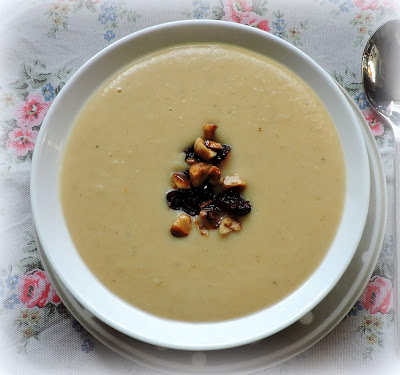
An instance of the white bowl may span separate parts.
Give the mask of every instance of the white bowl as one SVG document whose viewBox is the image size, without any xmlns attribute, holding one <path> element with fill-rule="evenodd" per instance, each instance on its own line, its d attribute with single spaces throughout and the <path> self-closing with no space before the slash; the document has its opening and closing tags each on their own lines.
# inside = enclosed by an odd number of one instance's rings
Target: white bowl
<svg viewBox="0 0 400 375">
<path fill-rule="evenodd" d="M 152 27 L 127 36 L 100 52 L 77 71 L 57 97 L 47 115 L 38 138 L 33 159 L 31 182 L 31 196 L 33 216 L 37 233 L 49 262 L 61 281 L 80 304 L 111 327 L 127 335 L 156 345 L 179 349 L 204 350 L 227 348 L 242 345 L 271 335 L 294 323 L 319 303 L 337 283 L 353 257 L 362 234 L 368 210 L 370 183 L 368 159 L 363 137 L 356 118 L 349 104 L 329 75 L 301 51 L 271 34 L 246 26 L 227 22 L 203 21 L 180 21 Z M 278 303 L 253 314 L 232 320 L 212 323 L 191 323 L 168 320 L 143 312 L 124 301 L 104 287 L 91 272 L 81 258 L 72 241 L 65 222 L 59 195 L 59 175 L 64 145 L 75 119 L 87 99 L 109 78 L 135 59 L 152 52 L 176 44 L 197 42 L 217 42 L 234 44 L 269 56 L 295 72 L 308 83 L 326 106 L 336 126 L 343 148 L 346 170 L 346 187 L 344 211 L 335 238 L 322 263 L 306 282 L 286 298 Z"/>
</svg>

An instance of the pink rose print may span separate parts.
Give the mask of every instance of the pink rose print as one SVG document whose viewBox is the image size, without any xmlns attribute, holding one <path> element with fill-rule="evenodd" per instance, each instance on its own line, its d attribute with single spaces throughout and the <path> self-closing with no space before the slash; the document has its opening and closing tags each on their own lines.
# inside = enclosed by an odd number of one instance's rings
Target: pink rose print
<svg viewBox="0 0 400 375">
<path fill-rule="evenodd" d="M 379 136 L 383 134 L 384 132 L 384 127 L 382 123 L 377 119 L 373 113 L 370 113 L 367 117 L 366 115 L 366 120 L 369 124 L 371 130 L 374 136 Z"/>
<path fill-rule="evenodd" d="M 252 0 L 223 0 L 222 3 L 223 5 L 224 15 L 221 20 L 238 23 L 255 27 L 265 31 L 270 31 L 269 25 L 269 21 L 264 19 L 258 14 L 252 11 Z"/>
<path fill-rule="evenodd" d="M 268 20 L 262 20 L 256 24 L 255 27 L 256 27 L 261 30 L 266 31 L 270 31 L 269 22 Z"/>
<path fill-rule="evenodd" d="M 386 314 L 392 307 L 393 302 L 392 289 L 392 284 L 390 280 L 379 276 L 376 276 L 371 279 L 361 297 L 360 301 L 363 307 L 368 310 L 371 314 L 375 314 L 379 312 Z"/>
<path fill-rule="evenodd" d="M 25 303 L 28 308 L 36 306 L 43 308 L 48 302 L 52 302 L 58 304 L 60 300 L 50 283 L 45 272 L 40 270 L 35 270 L 30 273 L 24 276 L 21 280 L 18 285 L 18 296 L 21 302 Z"/>
<path fill-rule="evenodd" d="M 6 143 L 6 147 L 8 151 L 12 151 L 16 156 L 21 156 L 23 157 L 27 155 L 29 151 L 33 151 L 38 133 L 37 131 L 32 130 L 28 128 L 14 128 L 9 134 L 9 138 Z"/>
<path fill-rule="evenodd" d="M 391 8 L 398 8 L 400 4 L 399 0 L 354 0 L 354 5 L 358 7 L 362 10 L 366 10 L 370 9 L 371 10 L 375 10 L 380 7 Z"/>
<path fill-rule="evenodd" d="M 57 305 L 61 302 L 60 298 L 59 297 L 54 290 L 53 288 L 53 294 L 51 300 L 51 302 Z"/>
<path fill-rule="evenodd" d="M 36 126 L 41 124 L 49 107 L 48 103 L 45 103 L 40 95 L 28 95 L 26 101 L 19 104 L 16 109 L 17 115 L 18 126 L 23 127 L 29 127 Z"/>
<path fill-rule="evenodd" d="M 222 0 L 223 9 L 225 13 L 232 14 L 238 13 L 239 14 L 246 12 L 251 12 L 253 9 L 252 4 L 252 0 Z"/>
</svg>

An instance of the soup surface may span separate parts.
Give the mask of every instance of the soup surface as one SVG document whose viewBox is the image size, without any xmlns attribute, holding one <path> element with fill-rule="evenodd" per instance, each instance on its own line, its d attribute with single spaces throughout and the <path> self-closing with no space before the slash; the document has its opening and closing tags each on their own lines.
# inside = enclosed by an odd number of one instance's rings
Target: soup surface
<svg viewBox="0 0 400 375">
<path fill-rule="evenodd" d="M 274 61 L 258 54 L 228 45 L 206 44 L 178 46 L 158 52 L 133 63 L 101 87 L 87 102 L 77 120 L 66 146 L 60 180 L 62 204 L 66 221 L 75 245 L 89 268 L 107 288 L 136 307 L 159 316 L 186 321 L 217 321 L 246 315 L 277 302 L 298 288 L 312 273 L 323 259 L 335 234 L 343 208 L 345 184 L 345 170 L 340 141 L 327 111 L 311 89 L 296 75 Z M 179 213 L 167 207 L 166 193 L 171 187 L 171 172 L 187 170 L 183 152 L 202 132 L 203 123 L 218 124 L 217 139 L 232 146 L 232 151 L 221 168 L 224 175 L 236 173 L 246 179 L 248 185 L 243 195 L 252 202 L 252 212 L 242 219 L 243 230 L 223 237 L 215 230 L 206 238 L 194 227 L 187 238 L 175 238 L 168 231 Z"/>
</svg>

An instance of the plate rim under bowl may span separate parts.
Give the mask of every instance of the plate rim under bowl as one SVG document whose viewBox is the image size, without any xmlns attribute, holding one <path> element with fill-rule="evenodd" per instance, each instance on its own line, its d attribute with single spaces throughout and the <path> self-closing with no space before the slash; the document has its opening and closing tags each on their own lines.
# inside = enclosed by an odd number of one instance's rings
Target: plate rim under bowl
<svg viewBox="0 0 400 375">
<path fill-rule="evenodd" d="M 219 374 L 242 375 L 257 371 L 261 371 L 286 361 L 303 352 L 320 341 L 342 321 L 363 292 L 377 263 L 384 238 L 387 218 L 387 193 L 386 182 L 381 158 L 373 136 L 368 124 L 355 103 L 351 102 L 353 109 L 359 118 L 367 145 L 371 166 L 371 193 L 370 208 L 366 225 L 358 249 L 349 266 L 336 286 L 311 312 L 313 316 L 312 321 L 307 323 L 307 331 L 300 334 L 300 338 L 293 337 L 293 332 L 305 331 L 297 329 L 298 325 L 305 327 L 303 322 L 297 322 L 274 335 L 251 346 L 251 353 L 255 352 L 258 346 L 264 345 L 261 358 L 240 360 L 239 353 L 230 351 L 229 362 L 225 365 L 220 360 L 216 366 L 206 366 L 196 367 L 192 361 L 175 356 L 176 351 L 169 351 L 165 348 L 155 348 L 147 344 L 139 342 L 114 330 L 92 316 L 75 301 L 59 282 L 46 260 L 39 241 L 38 246 L 39 252 L 44 262 L 44 266 L 56 288 L 62 300 L 71 311 L 77 320 L 96 338 L 112 350 L 128 359 L 147 367 L 173 374 Z M 323 322 L 309 333 L 308 328 L 314 325 L 315 320 Z M 355 273 L 357 282 L 351 282 L 349 272 Z M 322 319 L 316 319 L 322 312 L 327 312 Z M 344 94 L 348 100 L 352 101 L 351 97 L 342 89 Z M 189 356 L 197 352 L 189 352 L 181 354 Z M 348 289 L 340 287 L 344 285 L 351 285 Z M 284 345 L 289 339 L 292 345 Z M 219 350 L 215 355 L 221 355 Z M 238 362 L 242 366 L 235 366 Z"/>
<path fill-rule="evenodd" d="M 48 199 L 59 209 L 61 205 L 54 196 L 49 196 L 40 190 L 44 179 L 44 169 L 54 164 L 60 165 L 64 139 L 48 139 L 47 135 L 54 119 L 66 110 L 61 107 L 67 96 L 70 106 L 81 105 L 79 95 L 72 96 L 74 88 L 87 84 L 92 88 L 91 95 L 95 92 L 101 82 L 96 85 L 89 79 L 91 71 L 101 71 L 101 61 L 107 57 L 117 58 L 124 48 L 131 43 L 150 38 L 159 35 L 152 50 L 158 50 L 157 43 L 164 47 L 180 44 L 179 38 L 187 38 L 184 32 L 185 28 L 192 29 L 192 37 L 185 43 L 194 43 L 198 40 L 207 41 L 199 31 L 209 33 L 219 31 L 212 39 L 217 42 L 230 37 L 227 33 L 235 33 L 235 45 L 240 45 L 239 40 L 248 42 L 247 48 L 253 49 L 256 42 L 276 47 L 281 54 L 289 53 L 297 58 L 297 64 L 304 63 L 308 67 L 307 74 L 317 74 L 333 97 L 342 107 L 353 124 L 358 123 L 346 99 L 328 74 L 309 57 L 295 47 L 273 35 L 243 25 L 218 21 L 203 20 L 177 21 L 154 26 L 129 35 L 102 50 L 81 67 L 70 79 L 55 100 L 44 121 L 36 145 L 32 163 L 31 186 L 32 211 L 37 233 L 50 264 L 75 299 L 102 321 L 124 334 L 149 343 L 170 348 L 189 350 L 211 350 L 243 345 L 271 335 L 283 329 L 299 319 L 321 301 L 334 286 L 343 274 L 355 253 L 363 231 L 368 211 L 370 178 L 369 174 L 368 157 L 361 129 L 353 125 L 352 129 L 357 138 L 359 148 L 357 156 L 363 168 L 358 181 L 362 188 L 357 192 L 360 204 L 355 216 L 352 212 L 352 220 L 357 220 L 354 230 L 349 239 L 340 264 L 336 272 L 330 274 L 330 285 L 320 289 L 311 303 L 298 309 L 297 314 L 288 314 L 283 310 L 284 321 L 268 330 L 258 331 L 268 320 L 267 311 L 276 311 L 287 303 L 293 301 L 299 304 L 310 288 L 310 278 L 294 292 L 282 301 L 266 309 L 240 318 L 214 323 L 193 323 L 172 321 L 143 312 L 114 295 L 100 284 L 81 259 L 79 265 L 79 276 L 84 276 L 86 283 L 80 285 L 76 277 L 72 279 L 64 265 L 70 265 L 67 259 L 62 259 L 64 250 L 72 250 L 75 257 L 79 256 L 66 229 L 65 222 L 61 211 L 51 206 L 49 212 L 43 208 Z M 330 250 L 327 255 L 312 276 L 321 278 L 328 267 Z M 50 191 L 58 190 L 58 175 L 47 181 Z M 111 300 L 117 305 L 120 313 L 117 317 L 110 311 L 109 304 Z M 139 44 L 136 53 L 143 56 L 143 47 Z M 339 227 L 340 231 L 346 212 L 347 204 Z M 352 187 L 354 196 L 358 184 L 353 183 Z M 214 333 L 214 341 L 210 342 L 209 332 Z M 320 98 L 318 86 L 312 87 Z M 108 64 L 103 63 L 103 70 L 110 69 Z M 346 189 L 346 201 L 349 205 L 348 198 L 349 193 Z M 148 325 L 154 325 L 149 335 Z M 346 137 L 341 137 L 342 144 L 347 141 Z M 92 293 L 98 293 L 100 297 L 94 297 Z M 119 70 L 125 66 L 120 63 Z M 55 224 L 51 229 L 49 223 Z M 339 240 L 337 235 L 334 242 Z M 300 76 L 308 83 L 305 77 Z"/>
</svg>

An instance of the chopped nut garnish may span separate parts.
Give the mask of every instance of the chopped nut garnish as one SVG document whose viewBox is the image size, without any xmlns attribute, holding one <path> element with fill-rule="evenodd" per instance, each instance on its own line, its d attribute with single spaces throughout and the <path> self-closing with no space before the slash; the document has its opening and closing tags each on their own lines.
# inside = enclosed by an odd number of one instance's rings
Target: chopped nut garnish
<svg viewBox="0 0 400 375">
<path fill-rule="evenodd" d="M 219 228 L 219 234 L 224 235 L 242 229 L 242 225 L 233 217 L 240 217 L 249 214 L 252 209 L 251 203 L 242 196 L 242 191 L 246 186 L 246 181 L 236 174 L 222 178 L 221 164 L 229 155 L 231 151 L 230 145 L 212 141 L 218 125 L 208 124 L 203 124 L 204 138 L 198 137 L 193 144 L 188 146 L 184 151 L 186 165 L 189 165 L 189 171 L 172 173 L 172 183 L 173 189 L 166 193 L 167 206 L 174 210 L 182 210 L 184 214 L 180 214 L 171 228 L 171 232 L 174 236 L 183 237 L 188 235 L 191 230 L 193 216 L 195 225 L 202 235 L 208 237 L 209 231 Z M 175 165 L 180 171 L 185 166 Z"/>
<path fill-rule="evenodd" d="M 221 171 L 218 167 L 214 166 L 212 166 L 208 172 L 208 176 L 209 180 L 210 183 L 215 186 L 221 182 Z"/>
<path fill-rule="evenodd" d="M 210 149 L 206 146 L 204 141 L 202 138 L 198 137 L 195 142 L 194 145 L 194 150 L 197 155 L 204 160 L 209 160 L 216 156 L 217 154 L 216 152 Z"/>
<path fill-rule="evenodd" d="M 192 165 L 198 162 L 197 161 L 197 160 L 193 158 L 187 158 L 186 161 L 187 164 Z"/>
<path fill-rule="evenodd" d="M 200 217 L 205 228 L 210 229 L 216 229 L 219 227 L 220 223 L 220 217 L 218 213 L 216 211 L 212 210 L 202 210 L 200 213 Z"/>
<path fill-rule="evenodd" d="M 208 175 L 208 172 L 212 166 L 211 164 L 201 162 L 193 165 L 189 168 L 189 173 L 191 182 L 194 187 L 198 187 L 203 184 L 203 182 L 207 179 Z"/>
<path fill-rule="evenodd" d="M 195 223 L 197 228 L 201 234 L 202 235 L 206 236 L 207 238 L 208 236 L 208 231 L 204 226 L 200 225 L 199 221 L 196 218 Z"/>
<path fill-rule="evenodd" d="M 211 140 L 215 137 L 214 136 L 215 132 L 218 127 L 217 125 L 211 124 L 204 124 L 203 127 L 204 135 L 206 139 Z"/>
<path fill-rule="evenodd" d="M 174 172 L 172 175 L 172 179 L 173 187 L 177 189 L 189 189 L 192 187 L 189 176 L 186 175 L 186 174 L 178 172 Z"/>
<path fill-rule="evenodd" d="M 241 190 L 245 188 L 246 187 L 246 183 L 245 180 L 240 177 L 236 174 L 230 176 L 226 176 L 223 180 L 223 189 L 226 190 L 236 187 L 240 188 Z"/>
<path fill-rule="evenodd" d="M 221 235 L 225 235 L 233 231 L 239 231 L 242 229 L 242 225 L 237 221 L 230 217 L 225 217 L 221 222 L 219 228 L 219 232 Z"/>
<path fill-rule="evenodd" d="M 192 227 L 192 221 L 191 216 L 184 214 L 180 214 L 176 220 L 171 227 L 170 231 L 172 235 L 176 236 L 177 237 L 183 237 L 187 236 L 190 232 Z"/>
<path fill-rule="evenodd" d="M 206 146 L 207 147 L 214 150 L 222 150 L 223 148 L 221 144 L 222 143 L 215 142 L 210 140 L 206 140 L 204 141 Z"/>
</svg>

